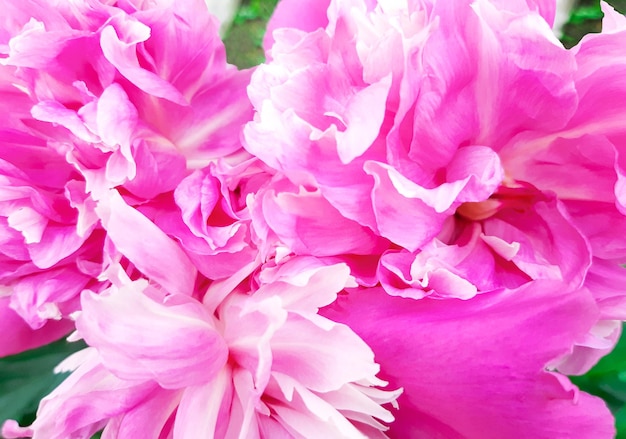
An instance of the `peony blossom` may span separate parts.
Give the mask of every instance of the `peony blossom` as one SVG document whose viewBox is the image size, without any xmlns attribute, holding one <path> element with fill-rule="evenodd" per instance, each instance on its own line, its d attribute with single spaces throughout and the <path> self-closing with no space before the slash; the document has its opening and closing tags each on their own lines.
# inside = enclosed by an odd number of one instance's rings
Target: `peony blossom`
<svg viewBox="0 0 626 439">
<path fill-rule="evenodd" d="M 224 48 L 218 36 L 218 24 L 200 0 L 173 4 L 137 2 L 74 2 L 65 6 L 48 0 L 20 2 L 2 1 L 3 18 L 0 22 L 0 82 L 2 121 L 1 125 L 3 198 L 0 219 L 2 234 L 1 281 L 9 301 L 2 300 L 33 328 L 46 332 L 46 321 L 64 318 L 80 308 L 79 294 L 85 287 L 97 292 L 110 285 L 100 274 L 110 262 L 129 257 L 124 250 L 129 244 L 118 239 L 114 216 L 112 226 L 108 215 L 108 189 L 117 188 L 133 208 L 171 192 L 195 169 L 241 151 L 237 133 L 251 111 L 244 92 L 250 74 L 226 64 Z M 43 343 L 63 335 L 53 328 Z M 170 238 L 160 240 L 166 250 Z M 7 352 L 16 353 L 20 348 L 8 348 Z"/>
<path fill-rule="evenodd" d="M 267 29 L 267 62 L 250 72 L 227 65 L 216 22 L 202 0 L 157 1 L 0 2 L 7 14 L 0 21 L 0 109 L 6 116 L 0 124 L 0 177 L 4 182 L 0 213 L 2 285 L 0 315 L 17 337 L 0 348 L 1 355 L 44 344 L 73 330 L 70 340 L 83 339 L 88 346 L 57 367 L 72 374 L 43 400 L 30 427 L 6 421 L 2 437 L 43 439 L 88 438 L 102 429 L 102 438 L 477 438 L 609 438 L 615 433 L 606 403 L 574 387 L 565 374 L 582 374 L 615 345 L 626 310 L 626 295 L 618 288 L 625 275 L 623 145 L 622 84 L 608 79 L 623 76 L 625 19 L 605 5 L 604 30 L 567 51 L 552 34 L 555 0 L 369 0 L 281 1 Z"/>
<path fill-rule="evenodd" d="M 2 197 L 0 204 L 0 227 L 2 238 L 0 245 L 0 282 L 2 286 L 2 305 L 3 325 L 19 318 L 23 321 L 10 326 L 16 337 L 4 338 L 0 350 L 5 355 L 42 345 L 59 338 L 71 330 L 71 323 L 58 320 L 78 309 L 78 295 L 84 287 L 97 288 L 97 278 L 102 264 L 104 235 L 89 212 L 94 206 L 85 193 L 85 180 L 76 169 L 48 145 L 48 136 L 30 114 L 33 102 L 25 91 L 26 85 L 15 68 L 0 65 L 0 81 L 3 99 L 0 109 L 3 115 L 0 125 L 0 141 L 2 145 L 0 174 Z"/>
<path fill-rule="evenodd" d="M 394 420 L 391 412 L 381 405 L 395 400 L 400 392 L 376 389 L 387 384 L 374 376 L 380 371 L 369 347 L 348 327 L 317 315 L 318 309 L 333 302 L 339 290 L 355 284 L 345 264 L 323 265 L 313 258 L 294 258 L 275 266 L 268 265 L 258 275 L 239 285 L 230 281 L 216 282 L 200 293 L 199 299 L 179 294 L 168 294 L 151 286 L 146 280 L 119 279 L 120 283 L 99 294 L 86 291 L 81 296 L 82 310 L 76 322 L 78 333 L 91 346 L 61 367 L 78 367 L 62 385 L 41 402 L 36 422 L 24 429 L 7 422 L 2 431 L 4 437 L 60 438 L 89 436 L 104 427 L 103 438 L 132 437 L 138 430 L 151 437 L 283 437 L 384 437 L 385 423 Z"/>
<path fill-rule="evenodd" d="M 600 86 L 621 69 L 621 60 L 623 18 L 605 6 L 605 34 L 589 36 L 573 50 L 566 50 L 551 34 L 555 2 L 512 1 L 399 2 L 333 1 L 307 9 L 286 0 L 279 5 L 266 40 L 269 62 L 256 69 L 248 92 L 258 114 L 245 130 L 245 148 L 277 171 L 289 184 L 278 178 L 261 192 L 258 221 L 277 237 L 303 236 L 297 223 L 280 218 L 317 218 L 315 242 L 290 245 L 295 253 L 326 256 L 324 243 L 330 242 L 335 257 L 349 259 L 363 251 L 379 258 L 375 276 L 356 277 L 365 288 L 380 284 L 387 295 L 378 294 L 379 307 L 389 306 L 390 320 L 399 301 L 445 299 L 452 310 L 459 301 L 516 303 L 519 291 L 532 291 L 558 303 L 557 291 L 593 299 L 600 312 L 591 312 L 586 328 L 537 363 L 562 373 L 584 373 L 614 345 L 626 308 L 625 295 L 615 287 L 624 279 L 622 237 L 606 227 L 607 222 L 623 225 L 619 156 L 622 109 L 607 103 L 598 115 L 598 102 L 614 102 L 615 90 Z M 400 360 L 392 342 L 376 344 L 377 337 L 400 342 L 411 332 L 409 323 L 390 327 L 384 337 L 347 304 L 344 313 L 330 316 L 346 322 L 370 344 L 393 384 L 407 388 L 404 397 L 411 399 L 415 377 L 395 370 Z M 604 437 L 610 434 L 605 407 L 592 401 L 586 429 L 576 429 L 584 437 Z M 455 419 L 441 421 L 439 433 L 445 437 L 489 437 L 479 430 L 457 429 Z M 559 410 L 585 410 L 562 376 L 557 377 L 565 402 Z M 546 380 L 517 370 L 513 355 L 509 373 L 501 375 L 500 391 L 505 392 L 512 373 L 525 375 L 530 380 Z M 346 230 L 363 230 L 354 241 L 334 238 L 331 222 Z M 406 359 L 407 371 L 419 370 L 422 354 L 417 351 Z M 599 62 L 603 46 L 616 47 L 612 62 Z M 517 436 L 541 437 L 540 433 L 517 429 Z M 350 293 L 357 304 L 372 292 Z M 529 425 L 535 412 L 528 408 L 521 411 Z M 512 385 L 509 399 L 522 389 Z M 553 431 L 575 427 L 567 422 Z M 315 209 L 305 199 L 318 198 Z"/>
</svg>

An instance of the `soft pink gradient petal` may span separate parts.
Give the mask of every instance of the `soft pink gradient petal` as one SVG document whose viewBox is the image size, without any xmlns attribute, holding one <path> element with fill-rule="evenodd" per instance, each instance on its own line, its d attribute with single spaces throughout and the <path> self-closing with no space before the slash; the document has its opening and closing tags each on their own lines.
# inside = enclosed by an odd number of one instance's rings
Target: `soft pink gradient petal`
<svg viewBox="0 0 626 439">
<path fill-rule="evenodd" d="M 228 406 L 222 408 L 225 399 L 228 404 L 232 378 L 229 369 L 225 368 L 220 371 L 210 382 L 204 385 L 191 387 L 185 391 L 177 411 L 173 435 L 174 439 L 184 439 L 191 436 L 208 437 L 215 437 L 218 430 L 224 428 L 229 419 Z"/>
<path fill-rule="evenodd" d="M 42 400 L 37 411 L 37 418 L 31 427 L 22 428 L 7 421 L 2 428 L 2 435 L 7 439 L 27 437 L 54 439 L 66 439 L 70 437 L 89 438 L 104 426 L 104 421 L 130 411 L 141 402 L 152 397 L 158 389 L 153 382 L 124 381 L 112 375 L 98 363 L 96 351 L 91 350 L 74 354 L 84 356 L 78 369 L 51 393 Z"/>
<path fill-rule="evenodd" d="M 114 287 L 98 295 L 88 292 L 83 293 L 81 297 L 82 311 L 76 322 L 77 328 L 89 345 L 97 348 L 104 365 L 117 376 L 126 380 L 155 380 L 162 388 L 175 389 L 200 384 L 211 380 L 226 363 L 228 352 L 226 344 L 218 332 L 208 322 L 203 310 L 195 301 L 168 304 L 167 299 L 162 303 L 148 297 L 150 287 L 143 282 L 138 281 L 118 289 Z"/>
<path fill-rule="evenodd" d="M 602 33 L 614 33 L 626 30 L 626 18 L 605 1 L 601 1 L 600 5 L 604 16 L 602 22 Z"/>
<path fill-rule="evenodd" d="M 109 239 L 115 244 L 116 248 L 148 276 L 150 276 L 168 290 L 174 293 L 191 294 L 194 284 L 197 272 L 190 260 L 175 242 L 169 238 L 152 222 L 146 217 L 126 203 L 117 191 L 110 191 L 106 198 L 100 201 L 96 209 L 108 234 Z"/>
<path fill-rule="evenodd" d="M 101 437 L 104 439 L 130 439 L 139 437 L 160 439 L 168 436 L 171 431 L 171 420 L 176 411 L 176 408 L 180 400 L 180 391 L 158 389 L 146 399 L 144 403 L 137 405 L 131 409 L 122 413 L 108 422 L 104 429 Z"/>
<path fill-rule="evenodd" d="M 290 249 L 297 254 L 324 256 L 340 254 L 365 254 L 376 253 L 385 247 L 385 241 L 376 236 L 371 230 L 342 216 L 322 195 L 319 191 L 311 192 L 302 187 L 298 188 L 287 187 L 281 191 L 281 185 L 277 185 L 275 189 L 272 187 L 261 195 L 262 211 L 262 218 L 253 216 L 253 221 L 265 222 Z"/>
<path fill-rule="evenodd" d="M 141 22 L 125 18 L 120 18 L 116 21 L 112 22 L 118 26 L 110 25 L 102 29 L 100 42 L 104 56 L 121 74 L 139 87 L 143 91 L 156 97 L 167 99 L 180 105 L 188 105 L 188 101 L 174 86 L 154 73 L 140 67 L 135 45 L 148 39 L 150 35 L 150 28 Z"/>
<path fill-rule="evenodd" d="M 311 32 L 317 29 L 326 27 L 328 23 L 327 10 L 332 0 L 300 1 L 302 0 L 280 0 L 277 5 L 267 25 L 265 36 L 263 40 L 263 46 L 266 52 L 266 56 L 271 57 L 271 48 L 274 43 L 273 33 L 275 29 L 286 28 L 295 28 L 307 32 Z"/>
<path fill-rule="evenodd" d="M 103 427 L 107 436 L 130 435 L 147 423 L 143 431 L 153 432 L 155 437 L 185 438 L 191 435 L 218 437 L 264 437 L 264 431 L 301 433 L 308 437 L 316 430 L 329 432 L 328 437 L 363 437 L 364 432 L 380 438 L 394 417 L 386 405 L 396 400 L 402 390 L 381 390 L 387 384 L 376 377 L 379 370 L 372 351 L 349 327 L 320 316 L 317 308 L 331 303 L 342 289 L 356 285 L 346 264 L 333 264 L 313 258 L 290 256 L 281 265 L 269 264 L 258 277 L 261 284 L 249 291 L 245 285 L 254 284 L 251 277 L 210 285 L 205 296 L 227 293 L 221 297 L 205 297 L 204 303 L 185 295 L 170 295 L 143 279 L 132 281 L 125 278 L 120 266 L 106 271 L 116 285 L 98 294 L 87 291 L 82 293 L 82 309 L 77 318 L 77 332 L 92 348 L 64 362 L 62 370 L 79 368 L 48 398 L 56 403 L 41 405 L 38 420 L 30 427 L 21 428 L 11 423 L 5 424 L 4 431 L 8 437 L 27 436 L 40 437 L 51 432 L 56 436 L 90 434 Z M 63 405 L 69 406 L 68 419 L 52 428 L 48 422 Z M 91 412 L 81 417 L 73 403 L 83 403 L 85 394 L 94 399 Z M 117 397 L 122 401 L 107 413 L 101 410 Z M 136 399 L 129 398 L 135 388 Z"/>
<path fill-rule="evenodd" d="M 12 287 L 13 291 L 10 298 L 11 306 L 34 330 L 42 327 L 50 319 L 59 319 L 63 316 L 58 305 L 69 302 L 76 298 L 92 279 L 92 277 L 80 272 L 77 268 L 70 266 L 53 269 L 27 276 L 14 283 Z"/>
</svg>

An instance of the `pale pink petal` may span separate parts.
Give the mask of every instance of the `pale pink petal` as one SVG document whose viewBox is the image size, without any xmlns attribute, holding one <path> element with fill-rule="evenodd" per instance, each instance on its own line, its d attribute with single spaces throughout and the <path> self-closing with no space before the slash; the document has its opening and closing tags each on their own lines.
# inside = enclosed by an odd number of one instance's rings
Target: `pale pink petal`
<svg viewBox="0 0 626 439">
<path fill-rule="evenodd" d="M 113 242 L 118 250 L 127 257 L 145 274 L 151 277 L 169 291 L 173 293 L 191 294 L 197 273 L 193 265 L 185 254 L 175 242 L 169 238 L 151 221 L 139 212 L 126 204 L 117 191 L 110 191 L 106 199 L 100 201 L 96 210 L 102 221 L 103 227 L 107 230 L 109 239 Z"/>
<path fill-rule="evenodd" d="M 609 354 L 615 346 L 622 332 L 622 322 L 615 320 L 600 320 L 583 338 L 576 343 L 571 354 L 557 364 L 557 367 L 560 372 L 570 375 L 582 375 L 589 371 L 603 357 Z"/>
<path fill-rule="evenodd" d="M 291 311 L 312 314 L 316 314 L 320 308 L 334 302 L 338 293 L 345 288 L 358 286 L 352 279 L 351 271 L 347 264 L 342 263 L 331 265 L 325 265 L 319 259 L 311 257 L 295 257 L 274 268 L 266 268 L 259 274 L 259 278 L 265 285 L 261 286 L 255 293 L 255 298 L 267 298 L 277 295 L 281 298 L 283 306 Z"/>
<path fill-rule="evenodd" d="M 265 221 L 278 237 L 296 253 L 323 256 L 339 254 L 364 254 L 375 253 L 385 247 L 385 241 L 379 238 L 369 229 L 342 216 L 318 191 L 312 192 L 306 191 L 303 187 L 295 189 L 287 187 L 285 191 L 268 190 L 261 198 L 263 217 L 260 221 Z"/>
<path fill-rule="evenodd" d="M 147 398 L 151 398 L 159 390 L 154 383 L 148 382 L 124 381 L 113 376 L 97 362 L 97 355 L 93 350 L 78 369 L 50 394 L 41 401 L 37 413 L 37 418 L 28 430 L 32 433 L 26 433 L 27 437 L 54 439 L 66 439 L 70 437 L 89 438 L 103 427 L 106 420 L 128 411 Z M 24 432 L 11 428 L 11 424 L 4 424 L 2 434 L 8 438 L 24 437 Z"/>
<path fill-rule="evenodd" d="M 112 146 L 119 145 L 128 145 L 136 127 L 138 114 L 136 109 L 129 100 L 127 95 L 119 84 L 113 84 L 104 90 L 97 102 L 97 111 L 96 122 L 99 136 L 102 141 L 107 144 Z"/>
<path fill-rule="evenodd" d="M 273 33 L 275 29 L 286 28 L 296 28 L 308 32 L 312 32 L 319 28 L 324 28 L 328 23 L 327 13 L 326 12 L 331 1 L 330 0 L 310 1 L 304 3 L 297 0 L 281 0 L 278 4 L 268 24 L 263 42 L 263 46 L 267 53 L 271 48 L 274 42 Z"/>
<path fill-rule="evenodd" d="M 208 437 L 216 437 L 216 431 L 223 426 L 228 417 L 228 413 L 223 411 L 222 407 L 224 403 L 228 404 L 232 392 L 231 373 L 229 368 L 223 368 L 211 381 L 203 385 L 192 386 L 186 389 L 184 393 L 177 411 L 173 435 L 173 439 L 185 439 L 191 436 Z M 228 410 L 228 405 L 223 409 Z"/>
<path fill-rule="evenodd" d="M 81 297 L 82 311 L 76 323 L 79 332 L 90 346 L 97 348 L 105 366 L 120 378 L 128 380 L 154 380 L 165 388 L 174 389 L 208 382 L 224 365 L 227 358 L 227 347 L 222 338 L 208 322 L 201 307 L 193 301 L 169 304 L 157 302 L 146 295 L 147 283 L 139 281 L 119 289 L 114 287 L 98 296 L 86 291 Z"/>
<path fill-rule="evenodd" d="M 135 45 L 146 40 L 150 37 L 150 28 L 138 21 L 120 17 L 116 22 L 117 27 L 110 25 L 105 27 L 101 32 L 101 43 L 103 54 L 111 64 L 117 68 L 119 72 L 148 94 L 167 99 L 181 105 L 188 105 L 187 100 L 175 87 L 154 73 L 140 67 Z"/>
<path fill-rule="evenodd" d="M 11 306 L 34 330 L 42 327 L 50 319 L 58 320 L 63 316 L 59 305 L 76 298 L 92 279 L 91 277 L 82 273 L 74 266 L 70 265 L 27 276 L 15 282 L 12 287 Z"/>
<path fill-rule="evenodd" d="M 344 438 L 356 439 L 363 437 L 356 427 L 345 418 L 338 410 L 323 399 L 307 389 L 296 380 L 281 374 L 275 374 L 275 380 L 285 396 L 287 403 L 277 404 L 273 407 L 284 427 L 297 437 L 313 437 L 317 435 L 333 439 Z"/>
<path fill-rule="evenodd" d="M 336 134 L 338 155 L 343 164 L 348 163 L 363 154 L 371 145 L 378 136 L 385 115 L 384 110 L 391 83 L 391 77 L 386 78 L 359 91 L 348 99 L 342 114 L 325 113 L 330 117 L 337 117 L 341 129 L 344 125 L 346 130 L 340 129 Z M 377 114 L 374 109 L 378 109 Z"/>
<path fill-rule="evenodd" d="M 251 372 L 254 380 L 255 388 L 264 389 L 270 377 L 271 371 L 274 365 L 274 358 L 271 345 L 271 341 L 277 332 L 285 323 L 289 315 L 281 306 L 279 297 L 272 297 L 264 300 L 256 300 L 246 303 L 234 298 L 224 312 L 223 319 L 229 323 L 224 330 L 224 336 L 228 343 L 231 357 L 240 365 Z M 245 321 L 245 325 L 238 324 L 233 326 L 232 322 Z"/>
<path fill-rule="evenodd" d="M 272 351 L 274 356 L 273 369 L 279 372 L 289 373 L 299 382 L 315 391 L 326 392 L 338 389 L 343 382 L 350 381 L 358 381 L 378 372 L 378 368 L 372 364 L 373 357 L 367 346 L 354 336 L 350 329 L 340 325 L 329 328 L 320 328 L 303 319 L 294 317 L 272 338 Z M 335 370 L 332 366 L 336 361 L 343 365 L 341 370 Z"/>
<path fill-rule="evenodd" d="M 168 424 L 171 424 L 171 419 L 180 401 L 180 391 L 159 389 L 152 394 L 144 403 L 137 405 L 129 410 L 122 413 L 108 422 L 104 429 L 101 437 L 104 439 L 130 439 L 141 437 L 148 439 L 159 439 L 168 435 Z"/>
<path fill-rule="evenodd" d="M 626 17 L 618 12 L 610 5 L 604 1 L 600 2 L 602 12 L 604 16 L 602 22 L 602 33 L 613 33 L 620 32 L 626 29 Z"/>
</svg>

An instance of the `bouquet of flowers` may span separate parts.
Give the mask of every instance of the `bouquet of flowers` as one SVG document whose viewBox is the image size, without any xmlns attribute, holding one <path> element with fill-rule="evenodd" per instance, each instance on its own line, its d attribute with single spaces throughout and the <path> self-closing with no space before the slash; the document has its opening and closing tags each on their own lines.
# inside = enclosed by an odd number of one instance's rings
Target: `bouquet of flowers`
<svg viewBox="0 0 626 439">
<path fill-rule="evenodd" d="M 227 63 L 218 23 L 201 0 L 0 0 L 0 282 L 0 356 L 10 356 L 67 337 L 77 349 L 54 369 L 69 376 L 41 400 L 36 418 L 29 427 L 8 419 L 1 428 L 3 438 L 88 439 L 100 431 L 103 439 L 280 438 L 523 438 L 611 438 L 615 433 L 612 414 L 601 399 L 581 391 L 566 377 L 585 373 L 614 347 L 626 316 L 626 33 L 626 18 L 604 3 L 602 30 L 567 50 L 552 33 L 555 0 L 281 0 L 268 26 L 264 42 L 266 63 L 243 71 Z"/>
</svg>

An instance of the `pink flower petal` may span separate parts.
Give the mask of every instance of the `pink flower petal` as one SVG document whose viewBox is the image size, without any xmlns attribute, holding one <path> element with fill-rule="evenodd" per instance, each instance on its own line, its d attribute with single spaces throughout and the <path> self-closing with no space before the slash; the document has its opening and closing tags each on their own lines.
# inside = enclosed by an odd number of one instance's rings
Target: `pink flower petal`
<svg viewBox="0 0 626 439">
<path fill-rule="evenodd" d="M 149 94 L 169 100 L 180 105 L 188 105 L 187 100 L 175 87 L 155 74 L 140 67 L 136 51 L 136 44 L 147 40 L 150 35 L 150 29 L 142 23 L 130 19 L 118 18 L 117 23 L 117 28 L 112 25 L 106 26 L 101 32 L 101 43 L 103 54 L 111 64 L 117 68 L 119 72 L 144 91 Z"/>
<path fill-rule="evenodd" d="M 14 310 L 9 307 L 10 297 L 0 297 L 0 333 L 7 334 L 11 336 L 3 337 L 0 346 L 0 357 L 16 354 L 45 345 L 53 341 L 57 340 L 70 333 L 74 324 L 70 320 L 51 321 L 41 328 L 34 331 Z"/>
<path fill-rule="evenodd" d="M 142 272 L 161 284 L 165 289 L 173 293 L 190 294 L 193 288 L 197 272 L 190 260 L 177 244 L 169 238 L 152 222 L 142 214 L 125 203 L 117 191 L 110 191 L 106 198 L 100 201 L 96 210 L 102 221 L 103 227 L 108 231 L 108 236 L 115 245 L 117 249 L 136 265 Z"/>
<path fill-rule="evenodd" d="M 105 366 L 120 378 L 128 380 L 155 380 L 161 387 L 173 389 L 209 382 L 225 364 L 229 351 L 223 339 L 209 323 L 201 308 L 195 302 L 161 303 L 147 297 L 144 291 L 147 286 L 145 282 L 138 281 L 122 288 L 113 287 L 99 296 L 86 291 L 81 297 L 82 311 L 76 323 L 79 332 L 90 346 L 97 348 Z"/>
<path fill-rule="evenodd" d="M 573 341 L 585 333 L 597 316 L 591 297 L 583 291 L 565 291 L 558 282 L 533 282 L 517 291 L 501 294 L 481 295 L 469 301 L 439 301 L 402 299 L 389 296 L 379 290 L 352 292 L 324 311 L 324 315 L 347 324 L 372 347 L 383 371 L 382 376 L 390 381 L 392 386 L 402 386 L 405 391 L 398 401 L 400 409 L 391 428 L 390 437 L 478 437 L 482 438 L 575 436 L 583 438 L 610 437 L 614 431 L 612 418 L 603 401 L 572 389 L 565 379 L 544 370 L 547 363 L 568 352 Z"/>
<path fill-rule="evenodd" d="M 275 29 L 286 28 L 297 28 L 307 32 L 311 32 L 319 28 L 324 28 L 328 23 L 327 10 L 331 1 L 329 0 L 307 2 L 303 4 L 297 0 L 281 0 L 278 4 L 268 24 L 263 42 L 263 46 L 267 53 L 271 48 L 274 42 L 273 33 Z"/>
</svg>

